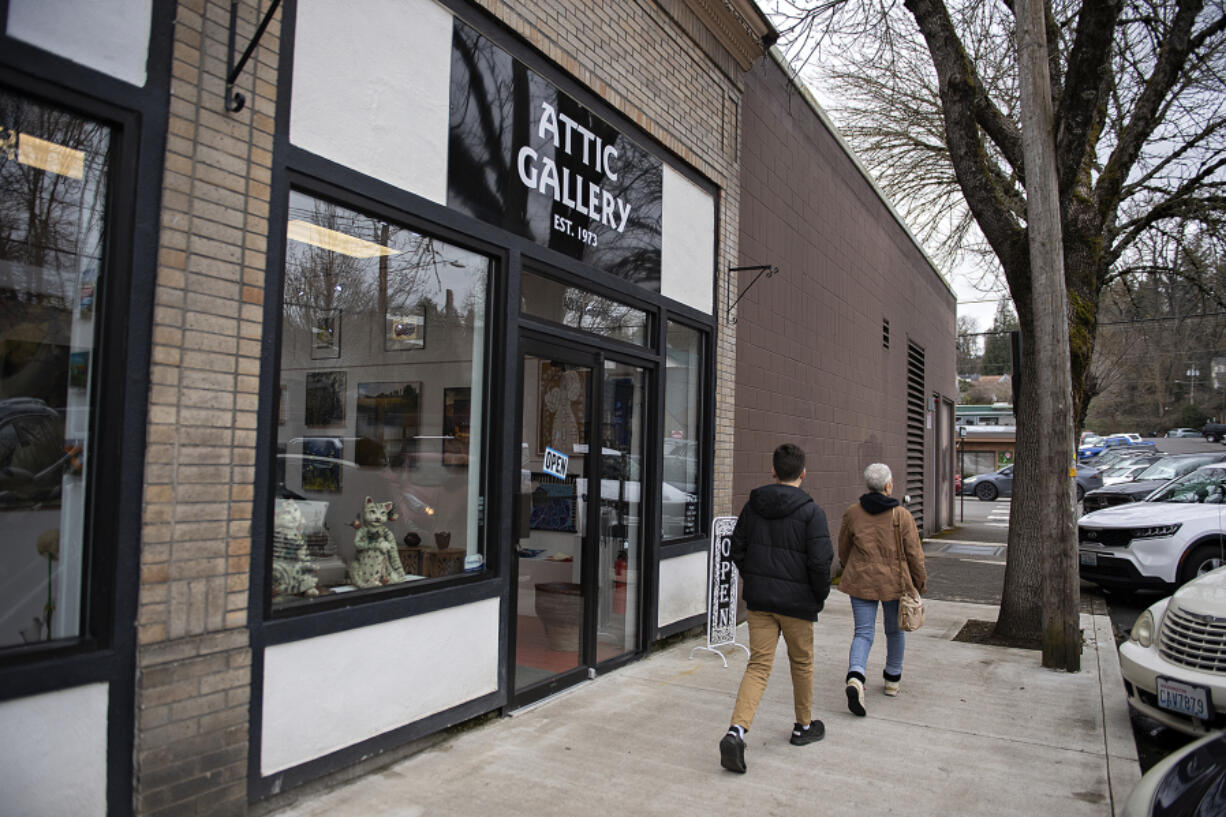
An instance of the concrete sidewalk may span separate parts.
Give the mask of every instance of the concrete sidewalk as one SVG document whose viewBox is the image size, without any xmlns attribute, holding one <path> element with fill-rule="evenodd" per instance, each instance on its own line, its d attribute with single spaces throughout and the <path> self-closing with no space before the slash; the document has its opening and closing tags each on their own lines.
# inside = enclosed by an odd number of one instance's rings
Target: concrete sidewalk
<svg viewBox="0 0 1226 817">
<path fill-rule="evenodd" d="M 847 597 L 835 592 L 815 629 L 815 716 L 826 722 L 827 738 L 804 748 L 790 746 L 791 690 L 782 640 L 770 683 L 747 739 L 747 775 L 732 774 L 720 768 L 717 744 L 726 727 L 746 660 L 744 650 L 726 648 L 728 669 L 710 652 L 689 653 L 701 640 L 685 641 L 524 711 L 461 734 L 386 769 L 285 805 L 276 817 L 373 817 L 377 815 L 516 815 L 641 814 L 705 817 L 712 814 L 845 815 L 993 815 L 1115 815 L 1140 774 L 1111 627 L 1106 615 L 1082 615 L 1086 641 L 1080 674 L 1042 670 L 1038 652 L 951 641 L 967 619 L 995 620 L 995 607 L 929 600 L 926 627 L 909 635 L 902 692 L 896 699 L 882 696 L 880 675 L 885 650 L 880 628 L 869 663 L 868 717 L 858 719 L 848 712 L 842 686 L 853 623 Z M 743 624 L 737 640 L 748 638 Z"/>
</svg>

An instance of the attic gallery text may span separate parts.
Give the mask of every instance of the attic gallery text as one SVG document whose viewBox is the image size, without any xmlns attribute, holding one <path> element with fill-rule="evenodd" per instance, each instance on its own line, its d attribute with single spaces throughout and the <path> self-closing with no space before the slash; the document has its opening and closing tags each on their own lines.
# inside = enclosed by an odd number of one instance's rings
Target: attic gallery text
<svg viewBox="0 0 1226 817">
<path fill-rule="evenodd" d="M 519 149 L 517 164 L 520 180 L 526 186 L 620 233 L 624 232 L 631 208 L 627 203 L 566 167 L 559 168 L 554 160 L 525 145 Z M 565 114 L 557 112 L 549 102 L 541 102 L 542 112 L 537 131 L 538 139 L 551 138 L 555 149 L 563 150 L 566 155 L 577 157 L 587 166 L 611 181 L 617 181 L 618 175 L 614 162 L 620 157 L 616 148 Z M 555 216 L 552 228 L 573 236 L 571 220 Z M 586 243 L 595 245 L 597 236 L 580 227 L 578 237 Z"/>
</svg>

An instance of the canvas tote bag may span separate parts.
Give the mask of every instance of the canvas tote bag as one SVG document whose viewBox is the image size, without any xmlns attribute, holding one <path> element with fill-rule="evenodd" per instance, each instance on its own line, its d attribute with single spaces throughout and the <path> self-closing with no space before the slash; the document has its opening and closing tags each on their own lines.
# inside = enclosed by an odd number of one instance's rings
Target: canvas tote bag
<svg viewBox="0 0 1226 817">
<path fill-rule="evenodd" d="M 908 632 L 917 630 L 924 624 L 925 612 L 923 600 L 911 579 L 910 569 L 906 560 L 901 531 L 899 510 L 896 506 L 892 512 L 895 537 L 898 548 L 901 569 L 904 582 L 903 593 L 899 599 L 898 618 L 898 624 L 900 629 Z"/>
</svg>

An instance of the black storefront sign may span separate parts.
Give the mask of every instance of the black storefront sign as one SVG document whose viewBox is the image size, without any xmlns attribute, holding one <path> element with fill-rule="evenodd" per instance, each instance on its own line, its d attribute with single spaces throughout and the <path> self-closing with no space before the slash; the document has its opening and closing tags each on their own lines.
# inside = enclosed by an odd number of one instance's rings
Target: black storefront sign
<svg viewBox="0 0 1226 817">
<path fill-rule="evenodd" d="M 447 206 L 556 250 L 610 274 L 655 291 L 659 291 L 663 170 L 661 161 L 466 24 L 455 21 L 451 68 Z"/>
</svg>

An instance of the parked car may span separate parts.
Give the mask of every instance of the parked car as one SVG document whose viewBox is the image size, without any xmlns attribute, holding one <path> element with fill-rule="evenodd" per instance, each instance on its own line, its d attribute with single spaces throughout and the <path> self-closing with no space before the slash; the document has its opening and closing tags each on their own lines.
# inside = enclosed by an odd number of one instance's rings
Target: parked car
<svg viewBox="0 0 1226 817">
<path fill-rule="evenodd" d="M 1194 437 L 1199 438 L 1203 436 L 1200 432 L 1192 428 L 1183 427 L 1179 428 L 1173 428 L 1166 432 L 1165 437 L 1170 438 Z"/>
<path fill-rule="evenodd" d="M 963 480 L 962 494 L 973 495 L 983 501 L 993 501 L 1000 497 L 1011 496 L 1013 480 L 1013 470 L 1014 466 L 1010 465 L 997 471 L 977 475 Z M 1077 465 L 1076 496 L 1079 502 L 1087 492 L 1102 485 L 1102 480 L 1098 473 L 1092 469 Z"/>
<path fill-rule="evenodd" d="M 1149 769 L 1133 789 L 1124 804 L 1120 817 L 1203 817 L 1226 814 L 1226 732 L 1213 732 L 1178 749 Z"/>
<path fill-rule="evenodd" d="M 1100 472 L 1104 487 L 1132 481 L 1152 463 L 1148 462 L 1130 462 L 1119 464 Z"/>
<path fill-rule="evenodd" d="M 1226 630 L 1217 623 L 1226 618 L 1226 570 L 1216 569 L 1186 583 L 1171 596 L 1155 603 L 1141 613 L 1118 653 L 1129 705 L 1137 712 L 1183 733 L 1197 735 L 1226 727 Z"/>
<path fill-rule="evenodd" d="M 1086 513 L 1117 505 L 1139 502 L 1172 480 L 1185 475 L 1204 465 L 1226 461 L 1226 452 L 1220 453 L 1202 453 L 1166 456 L 1154 462 L 1131 482 L 1105 486 L 1087 493 L 1083 502 L 1083 508 Z"/>
<path fill-rule="evenodd" d="M 1203 466 L 1156 491 L 1144 501 L 1100 510 L 1084 515 L 1078 522 L 1080 577 L 1108 590 L 1129 591 L 1145 588 L 1171 590 L 1212 569 L 1226 564 L 1226 464 Z"/>
<path fill-rule="evenodd" d="M 1201 432 L 1204 437 L 1212 442 L 1222 441 L 1226 436 L 1226 424 L 1214 422 L 1207 422 L 1203 427 Z"/>
<path fill-rule="evenodd" d="M 1101 453 L 1090 458 L 1081 460 L 1081 463 L 1087 467 L 1093 468 L 1101 473 L 1111 468 L 1134 461 L 1147 455 L 1126 447 L 1120 447 L 1105 450 Z"/>
</svg>

